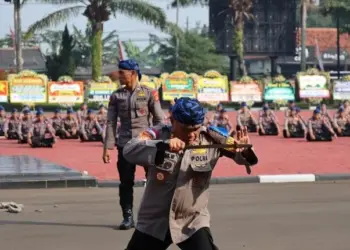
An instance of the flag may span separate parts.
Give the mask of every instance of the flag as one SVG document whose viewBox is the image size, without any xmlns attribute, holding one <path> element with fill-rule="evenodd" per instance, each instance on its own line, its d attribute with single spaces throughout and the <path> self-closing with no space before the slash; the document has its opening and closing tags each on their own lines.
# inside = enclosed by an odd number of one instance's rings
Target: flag
<svg viewBox="0 0 350 250">
<path fill-rule="evenodd" d="M 316 49 L 316 55 L 321 72 L 322 71 L 324 71 L 324 67 L 323 62 L 321 55 L 320 50 L 318 43 L 318 41 L 319 40 L 315 39 Z"/>
<path fill-rule="evenodd" d="M 124 60 L 124 58 L 123 53 L 124 55 L 123 51 L 123 47 L 121 42 L 118 38 L 118 45 L 119 57 L 119 61 Z"/>
<path fill-rule="evenodd" d="M 15 34 L 10 26 L 10 32 L 12 40 L 12 47 L 15 48 Z"/>
</svg>

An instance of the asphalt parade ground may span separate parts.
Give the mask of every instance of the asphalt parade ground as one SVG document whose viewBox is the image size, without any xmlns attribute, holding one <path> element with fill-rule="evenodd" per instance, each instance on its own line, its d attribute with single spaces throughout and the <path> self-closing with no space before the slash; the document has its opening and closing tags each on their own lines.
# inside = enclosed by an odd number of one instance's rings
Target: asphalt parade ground
<svg viewBox="0 0 350 250">
<path fill-rule="evenodd" d="M 220 250 L 349 250 L 350 242 L 350 182 L 319 182 L 321 183 L 277 184 L 249 184 L 217 185 L 211 186 L 210 210 L 212 215 L 212 231 L 214 239 Z M 0 211 L 0 249 L 15 250 L 31 249 L 40 250 L 124 250 L 132 231 L 120 231 L 114 230 L 114 226 L 121 220 L 121 213 L 118 201 L 118 193 L 116 188 L 102 189 L 98 188 L 78 189 L 48 189 L 26 190 L 0 190 L 0 201 L 13 201 L 24 205 L 24 210 L 18 214 L 12 214 Z M 136 188 L 135 202 L 137 208 L 144 188 Z M 172 245 L 171 250 L 178 248 Z"/>
</svg>

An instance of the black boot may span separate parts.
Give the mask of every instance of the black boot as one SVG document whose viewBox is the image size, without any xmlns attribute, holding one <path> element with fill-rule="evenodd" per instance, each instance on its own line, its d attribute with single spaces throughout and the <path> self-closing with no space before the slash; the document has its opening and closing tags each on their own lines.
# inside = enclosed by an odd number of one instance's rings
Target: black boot
<svg viewBox="0 0 350 250">
<path fill-rule="evenodd" d="M 135 227 L 133 216 L 133 212 L 131 208 L 123 208 L 123 220 L 121 224 L 119 226 L 119 230 L 128 230 Z"/>
</svg>

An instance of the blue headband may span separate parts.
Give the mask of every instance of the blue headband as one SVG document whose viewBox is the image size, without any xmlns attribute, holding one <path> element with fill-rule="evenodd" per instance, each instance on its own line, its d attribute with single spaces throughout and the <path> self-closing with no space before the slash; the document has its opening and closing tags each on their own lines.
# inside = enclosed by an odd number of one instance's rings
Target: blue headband
<svg viewBox="0 0 350 250">
<path fill-rule="evenodd" d="M 36 113 L 37 116 L 42 115 L 43 115 L 43 110 L 42 109 L 38 109 L 38 111 Z"/>
<path fill-rule="evenodd" d="M 319 114 L 320 113 L 320 109 L 316 108 L 314 111 L 314 114 Z"/>
<path fill-rule="evenodd" d="M 18 110 L 14 108 L 12 111 L 12 113 L 14 113 L 18 112 Z"/>
<path fill-rule="evenodd" d="M 247 105 L 247 103 L 246 102 L 242 102 L 241 105 L 241 107 L 246 107 Z"/>
<path fill-rule="evenodd" d="M 265 111 L 269 110 L 269 107 L 264 106 L 263 109 Z"/>
<path fill-rule="evenodd" d="M 89 114 L 93 113 L 93 110 L 92 109 L 88 109 L 87 112 Z"/>
<path fill-rule="evenodd" d="M 0 106 L 0 111 L 1 111 L 5 110 L 3 106 Z"/>
<path fill-rule="evenodd" d="M 55 111 L 55 113 L 60 113 L 62 111 L 58 108 L 56 108 Z"/>
<path fill-rule="evenodd" d="M 203 108 L 197 99 L 192 99 L 187 97 L 183 97 L 178 99 L 177 99 L 175 104 L 173 105 L 172 110 L 172 117 L 177 121 L 183 124 L 188 125 L 199 125 L 203 123 L 205 117 L 205 113 Z"/>
<path fill-rule="evenodd" d="M 129 60 L 124 60 L 120 61 L 118 67 L 122 70 L 135 70 L 137 72 L 139 81 L 141 80 L 142 76 L 142 74 L 139 66 L 134 60 L 128 59 Z"/>
<path fill-rule="evenodd" d="M 23 112 L 23 114 L 29 114 L 30 112 L 30 110 L 28 109 L 24 109 Z"/>
<path fill-rule="evenodd" d="M 68 108 L 67 110 L 67 114 L 70 114 L 74 112 L 72 108 Z"/>
</svg>

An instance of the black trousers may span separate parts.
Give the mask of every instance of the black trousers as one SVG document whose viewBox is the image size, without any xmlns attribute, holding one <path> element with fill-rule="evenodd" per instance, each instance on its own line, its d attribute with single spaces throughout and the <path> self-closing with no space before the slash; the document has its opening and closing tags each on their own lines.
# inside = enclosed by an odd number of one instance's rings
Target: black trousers
<svg viewBox="0 0 350 250">
<path fill-rule="evenodd" d="M 32 143 L 31 147 L 33 148 L 48 147 L 52 147 L 54 143 L 54 138 L 45 138 L 34 136 L 32 137 L 31 138 Z"/>
<path fill-rule="evenodd" d="M 278 130 L 275 124 L 273 124 L 272 123 L 271 128 L 267 129 L 263 129 L 265 130 L 265 133 L 262 133 L 262 131 L 259 127 L 258 134 L 261 136 L 274 136 L 278 135 Z"/>
<path fill-rule="evenodd" d="M 59 138 L 64 140 L 65 139 L 78 139 L 79 137 L 79 135 L 78 130 L 74 136 L 71 131 L 68 131 L 69 135 L 68 137 L 65 132 L 63 130 L 59 130 L 57 131 L 56 132 L 56 136 L 59 136 Z"/>
<path fill-rule="evenodd" d="M 83 142 L 90 142 L 97 141 L 101 141 L 103 140 L 102 135 L 98 134 L 91 134 L 87 135 L 88 139 L 87 140 L 82 136 L 84 135 L 80 134 L 80 140 Z"/>
<path fill-rule="evenodd" d="M 8 135 L 8 139 L 11 140 L 18 140 L 18 133 L 14 131 L 10 131 L 6 134 Z"/>
<path fill-rule="evenodd" d="M 284 128 L 283 133 L 284 138 L 303 138 L 305 137 L 305 131 L 303 130 L 298 131 L 294 132 L 290 132 L 289 134 L 291 135 L 289 137 L 287 136 L 287 132 Z"/>
<path fill-rule="evenodd" d="M 0 128 L 0 136 L 4 136 L 5 133 L 4 132 L 2 128 Z"/>
<path fill-rule="evenodd" d="M 22 136 L 22 139 L 19 139 L 18 142 L 20 144 L 24 144 L 28 142 L 28 137 L 26 136 Z"/>
<path fill-rule="evenodd" d="M 170 232 L 168 231 L 165 241 L 162 241 L 153 237 L 143 233 L 137 230 L 135 230 L 129 243 L 125 250 L 166 250 L 172 243 Z M 205 227 L 200 229 L 193 235 L 185 241 L 176 245 L 182 250 L 219 250 L 214 244 L 212 236 L 209 228 Z"/>
<path fill-rule="evenodd" d="M 120 179 L 119 191 L 120 203 L 122 209 L 132 209 L 133 207 L 133 193 L 134 181 L 135 177 L 136 165 L 132 164 L 127 161 L 126 160 L 123 155 L 123 148 L 121 147 L 117 147 L 118 153 L 117 167 Z M 146 179 L 147 177 L 147 168 L 144 167 L 146 175 Z"/>
<path fill-rule="evenodd" d="M 322 132 L 320 133 L 315 133 L 315 140 L 311 139 L 311 137 L 309 133 L 308 132 L 306 137 L 307 141 L 332 141 L 332 135 L 331 133 L 326 126 L 323 125 L 322 128 Z"/>
<path fill-rule="evenodd" d="M 256 133 L 258 130 L 256 125 L 252 123 L 250 123 L 249 125 L 248 123 L 247 129 L 249 133 Z M 242 129 L 241 126 L 237 125 L 236 127 L 236 131 L 238 131 Z"/>
</svg>

